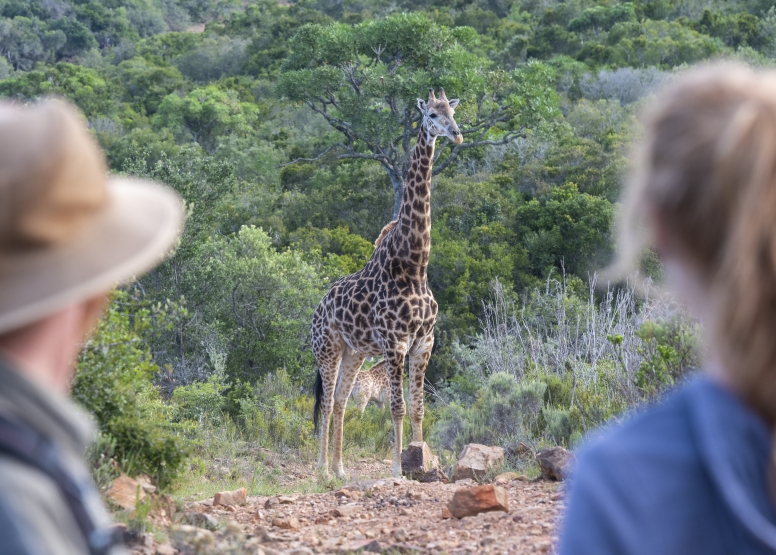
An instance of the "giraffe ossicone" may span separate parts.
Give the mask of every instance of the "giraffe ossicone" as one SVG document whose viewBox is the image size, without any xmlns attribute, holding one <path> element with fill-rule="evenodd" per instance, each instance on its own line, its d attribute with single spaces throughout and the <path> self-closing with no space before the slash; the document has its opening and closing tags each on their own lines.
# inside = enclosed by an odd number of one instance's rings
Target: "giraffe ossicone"
<svg viewBox="0 0 776 555">
<path fill-rule="evenodd" d="M 321 441 L 318 465 L 321 472 L 328 475 L 329 421 L 333 421 L 332 467 L 337 477 L 345 477 L 342 459 L 342 439 L 345 407 L 359 371 L 367 356 L 381 356 L 390 381 L 390 407 L 394 428 L 393 475 L 401 477 L 401 460 L 403 421 L 406 411 L 403 394 L 405 358 L 409 360 L 409 409 L 414 441 L 422 441 L 422 422 L 424 415 L 424 379 L 434 340 L 434 329 L 438 306 L 428 286 L 427 271 L 431 243 L 430 190 L 435 141 L 438 136 L 445 136 L 458 145 L 463 141 L 462 134 L 454 119 L 454 111 L 459 99 L 448 100 L 442 88 L 438 99 L 431 89 L 428 101 L 418 99 L 417 104 L 421 117 L 416 144 L 412 152 L 398 218 L 386 226 L 377 241 L 374 253 L 362 270 L 335 281 L 314 312 L 312 326 L 312 346 L 318 365 L 315 390 L 314 422 Z"/>
</svg>

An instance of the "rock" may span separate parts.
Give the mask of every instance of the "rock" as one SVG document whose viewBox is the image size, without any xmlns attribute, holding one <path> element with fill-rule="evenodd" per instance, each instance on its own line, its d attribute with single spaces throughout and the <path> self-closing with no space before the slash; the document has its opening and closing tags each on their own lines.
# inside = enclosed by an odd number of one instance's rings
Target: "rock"
<svg viewBox="0 0 776 555">
<path fill-rule="evenodd" d="M 428 445 L 424 442 L 411 442 L 405 450 L 401 454 L 401 462 L 402 474 L 411 479 L 416 479 L 432 470 L 439 467 L 439 459 L 433 455 Z"/>
<path fill-rule="evenodd" d="M 448 506 L 452 516 L 459 519 L 468 516 L 476 515 L 480 513 L 492 511 L 503 511 L 508 512 L 508 498 L 506 490 L 500 487 L 489 484 L 467 488 L 463 488 L 456 491 Z"/>
<path fill-rule="evenodd" d="M 279 501 L 278 501 L 277 497 L 272 497 L 268 499 L 267 499 L 264 505 L 265 509 L 270 509 L 279 505 Z"/>
<path fill-rule="evenodd" d="M 162 544 L 157 546 L 155 551 L 156 555 L 176 555 L 177 551 L 172 545 L 168 544 Z"/>
<path fill-rule="evenodd" d="M 361 498 L 361 491 L 355 491 L 343 488 L 334 493 L 335 497 L 349 499 L 355 501 Z"/>
<path fill-rule="evenodd" d="M 448 519 L 452 518 L 452 514 L 449 509 L 450 508 L 444 507 L 442 508 L 441 517 L 443 519 Z"/>
<path fill-rule="evenodd" d="M 210 530 L 215 530 L 218 526 L 218 520 L 212 515 L 206 513 L 188 512 L 185 516 L 186 521 L 191 525 Z"/>
<path fill-rule="evenodd" d="M 346 544 L 340 547 L 338 552 L 342 554 L 347 554 L 365 552 L 381 553 L 382 549 L 379 542 L 373 539 L 367 539 L 363 540 L 357 540 Z"/>
<path fill-rule="evenodd" d="M 137 502 L 145 499 L 146 493 L 138 481 L 122 473 L 119 477 L 115 479 L 107 493 L 107 497 L 118 506 L 124 509 L 131 510 L 135 509 Z"/>
<path fill-rule="evenodd" d="M 406 530 L 399 528 L 401 529 L 398 529 L 394 530 L 393 535 L 396 540 L 400 542 L 405 542 L 408 538 L 408 534 Z"/>
<path fill-rule="evenodd" d="M 441 468 L 435 467 L 421 475 L 417 479 L 421 482 L 425 483 L 440 482 L 445 484 L 449 482 L 449 478 L 448 477 Z"/>
<path fill-rule="evenodd" d="M 198 527 L 187 525 L 180 525 L 172 528 L 170 532 L 170 537 L 174 545 L 180 552 L 185 554 L 204 553 L 208 548 L 214 544 L 215 539 L 213 533 Z"/>
<path fill-rule="evenodd" d="M 522 475 L 515 472 L 505 472 L 495 477 L 493 483 L 497 485 L 505 485 L 514 480 L 519 479 Z"/>
<path fill-rule="evenodd" d="M 219 492 L 214 495 L 213 506 L 222 505 L 226 506 L 233 505 L 244 505 L 247 500 L 247 492 L 246 488 L 242 488 L 232 491 Z"/>
<path fill-rule="evenodd" d="M 468 479 L 480 480 L 490 469 L 499 467 L 504 461 L 504 449 L 500 447 L 496 446 L 491 447 L 479 444 L 468 444 L 464 448 L 454 468 L 453 475 L 453 481 L 458 482 L 459 480 Z"/>
<path fill-rule="evenodd" d="M 568 477 L 570 472 L 576 461 L 575 455 L 564 448 L 555 446 L 543 450 L 536 454 L 536 459 L 540 467 L 543 478 L 550 480 L 563 481 Z"/>
<path fill-rule="evenodd" d="M 294 517 L 290 517 L 288 518 L 276 518 L 272 520 L 272 525 L 276 527 L 288 530 L 298 530 L 302 527 L 298 519 Z"/>
<path fill-rule="evenodd" d="M 136 476 L 136 480 L 146 493 L 155 493 L 157 488 L 153 484 L 151 478 L 143 474 Z"/>
<path fill-rule="evenodd" d="M 419 547 L 404 543 L 397 543 L 399 544 L 394 544 L 388 547 L 386 551 L 388 553 L 399 553 L 403 555 L 412 554 L 417 554 L 422 553 L 423 550 Z"/>
<path fill-rule="evenodd" d="M 404 516 L 408 516 L 412 514 L 412 510 L 411 512 L 409 509 L 402 507 L 399 511 L 400 515 Z"/>
<path fill-rule="evenodd" d="M 287 496 L 277 496 L 277 500 L 279 504 L 292 504 L 297 500 L 293 497 Z"/>
<path fill-rule="evenodd" d="M 476 485 L 477 483 L 475 480 L 468 478 L 464 479 L 463 479 L 455 481 L 455 484 L 458 485 L 463 486 L 467 486 Z"/>
<path fill-rule="evenodd" d="M 288 555 L 314 555 L 314 552 L 310 549 L 306 547 L 299 547 L 301 548 L 292 549 L 286 552 L 287 554 Z"/>
<path fill-rule="evenodd" d="M 359 510 L 359 506 L 354 503 L 342 505 L 332 510 L 331 515 L 338 517 L 347 517 L 354 516 Z"/>
</svg>

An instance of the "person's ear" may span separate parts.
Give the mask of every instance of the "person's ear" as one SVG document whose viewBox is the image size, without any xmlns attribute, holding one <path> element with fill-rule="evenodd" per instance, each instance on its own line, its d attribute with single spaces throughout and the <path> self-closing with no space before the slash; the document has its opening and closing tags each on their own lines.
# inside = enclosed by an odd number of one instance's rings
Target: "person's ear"
<svg viewBox="0 0 776 555">
<path fill-rule="evenodd" d="M 423 99 L 419 98 L 417 98 L 417 106 L 421 113 L 425 116 L 427 113 L 428 109 L 427 104 Z"/>
<path fill-rule="evenodd" d="M 449 105 L 451 109 L 455 109 L 458 105 L 460 101 L 460 99 L 456 98 L 449 101 Z"/>
<path fill-rule="evenodd" d="M 108 304 L 110 296 L 108 293 L 102 293 L 83 302 L 83 315 L 82 332 L 81 334 L 84 339 L 88 339 L 92 335 Z"/>
</svg>

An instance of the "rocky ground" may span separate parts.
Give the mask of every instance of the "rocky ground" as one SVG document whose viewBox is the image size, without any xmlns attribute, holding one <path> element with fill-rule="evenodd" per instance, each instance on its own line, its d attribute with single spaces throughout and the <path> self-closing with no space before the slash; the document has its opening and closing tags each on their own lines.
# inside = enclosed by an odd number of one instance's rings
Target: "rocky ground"
<svg viewBox="0 0 776 555">
<path fill-rule="evenodd" d="M 440 554 L 494 553 L 547 553 L 553 550 L 557 520 L 563 508 L 562 486 L 557 482 L 520 478 L 509 481 L 510 476 L 500 480 L 508 501 L 508 510 L 487 512 L 459 519 L 451 517 L 448 507 L 456 491 L 476 487 L 478 483 L 468 480 L 463 483 L 421 483 L 404 479 L 381 478 L 363 479 L 348 484 L 337 491 L 268 497 L 241 497 L 197 500 L 159 510 L 151 516 L 157 529 L 167 533 L 140 535 L 130 546 L 134 554 L 185 555 L 223 553 L 262 555 L 306 555 L 314 553 L 357 553 L 362 552 Z M 386 464 L 382 469 L 369 467 L 369 474 L 388 473 L 390 468 Z"/>
</svg>

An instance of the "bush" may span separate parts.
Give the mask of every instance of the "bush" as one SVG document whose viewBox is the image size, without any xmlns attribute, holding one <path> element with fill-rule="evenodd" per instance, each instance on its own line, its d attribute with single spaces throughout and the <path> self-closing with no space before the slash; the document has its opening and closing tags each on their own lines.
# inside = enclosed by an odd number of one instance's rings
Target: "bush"
<svg viewBox="0 0 776 555">
<path fill-rule="evenodd" d="M 147 309 L 135 309 L 126 292 L 116 291 L 104 317 L 79 357 L 72 391 L 74 399 L 94 414 L 104 438 L 100 441 L 105 449 L 97 448 L 115 459 L 123 471 L 130 474 L 145 473 L 153 477 L 161 488 L 169 486 L 188 454 L 184 445 L 176 434 L 171 407 L 164 403 L 152 381 L 159 368 L 154 364 L 142 338 L 142 333 L 151 323 L 151 314 Z"/>
</svg>

